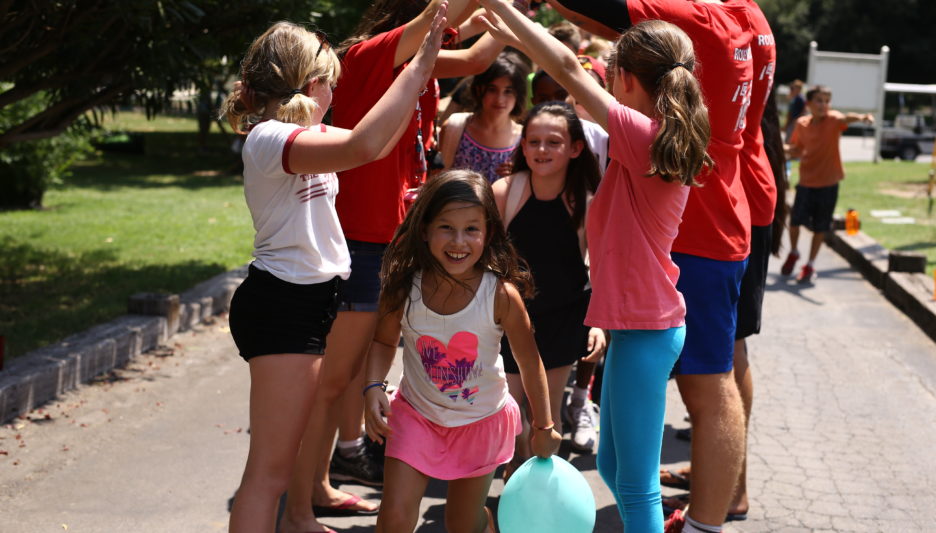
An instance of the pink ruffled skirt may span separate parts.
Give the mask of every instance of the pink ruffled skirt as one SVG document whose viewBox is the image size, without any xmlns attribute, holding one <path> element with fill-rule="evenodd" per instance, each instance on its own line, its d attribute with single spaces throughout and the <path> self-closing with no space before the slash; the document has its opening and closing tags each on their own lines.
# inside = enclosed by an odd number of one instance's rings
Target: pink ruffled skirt
<svg viewBox="0 0 936 533">
<path fill-rule="evenodd" d="M 448 480 L 477 477 L 488 474 L 511 459 L 514 453 L 515 439 L 522 429 L 519 407 L 512 397 L 508 395 L 507 403 L 501 410 L 485 418 L 467 425 L 454 427 L 440 426 L 428 420 L 412 407 L 398 391 L 391 401 L 392 416 L 387 419 L 392 431 L 391 436 L 387 438 L 385 455 L 400 460 L 429 477 L 444 480 Z"/>
</svg>

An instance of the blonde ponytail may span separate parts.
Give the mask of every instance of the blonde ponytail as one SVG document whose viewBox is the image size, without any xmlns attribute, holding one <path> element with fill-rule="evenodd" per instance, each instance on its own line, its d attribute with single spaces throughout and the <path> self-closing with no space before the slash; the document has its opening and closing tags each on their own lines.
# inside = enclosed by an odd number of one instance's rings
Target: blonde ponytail
<svg viewBox="0 0 936 533">
<path fill-rule="evenodd" d="M 309 126 L 320 106 L 315 99 L 304 94 L 308 84 L 313 80 L 334 86 L 340 74 L 340 61 L 322 35 L 317 35 L 299 25 L 288 22 L 277 22 L 256 39 L 249 48 L 241 64 L 241 79 L 221 106 L 221 115 L 225 116 L 235 131 L 242 133 L 265 114 L 269 105 L 276 105 L 276 120 Z"/>
<path fill-rule="evenodd" d="M 315 99 L 307 96 L 302 93 L 298 92 L 289 96 L 279 107 L 276 114 L 276 119 L 282 122 L 294 123 L 303 126 L 307 126 L 311 125 L 311 118 L 319 107 Z"/>
</svg>

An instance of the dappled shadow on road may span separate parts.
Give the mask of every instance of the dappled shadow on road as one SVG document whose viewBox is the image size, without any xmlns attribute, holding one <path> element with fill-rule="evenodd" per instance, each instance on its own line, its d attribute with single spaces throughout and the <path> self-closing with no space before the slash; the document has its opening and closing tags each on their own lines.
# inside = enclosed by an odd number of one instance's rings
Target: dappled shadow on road
<svg viewBox="0 0 936 533">
<path fill-rule="evenodd" d="M 6 358 L 11 358 L 125 314 L 128 296 L 138 292 L 181 292 L 198 283 L 226 270 L 221 263 L 190 261 L 178 264 L 134 265 L 122 263 L 114 251 L 103 248 L 85 252 L 66 252 L 54 249 L 44 249 L 10 237 L 2 237 L 0 241 L 0 333 L 6 336 Z"/>
<path fill-rule="evenodd" d="M 670 424 L 664 424 L 664 433 L 662 441 L 661 458 L 661 464 L 671 464 L 690 460 L 691 445 L 689 441 L 683 440 L 676 438 L 676 430 L 682 428 L 675 428 Z"/>
<path fill-rule="evenodd" d="M 819 306 L 824 305 L 821 301 L 811 298 L 808 293 L 813 289 L 814 285 L 809 283 L 801 284 L 796 281 L 795 277 L 778 275 L 776 274 L 768 273 L 767 282 L 765 286 L 765 291 L 780 291 L 789 293 L 800 299 L 813 305 Z M 829 271 L 822 271 L 821 276 L 827 276 Z"/>
</svg>

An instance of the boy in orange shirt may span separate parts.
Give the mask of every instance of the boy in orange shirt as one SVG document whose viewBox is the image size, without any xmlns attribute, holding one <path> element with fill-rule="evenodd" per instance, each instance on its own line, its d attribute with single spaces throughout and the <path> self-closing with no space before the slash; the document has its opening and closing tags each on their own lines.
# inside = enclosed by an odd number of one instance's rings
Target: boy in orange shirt
<svg viewBox="0 0 936 533">
<path fill-rule="evenodd" d="M 787 276 L 791 274 L 800 254 L 797 248 L 800 226 L 805 225 L 813 234 L 808 261 L 797 277 L 798 283 L 812 283 L 816 276 L 814 262 L 826 232 L 831 230 L 832 217 L 838 194 L 838 182 L 845 178 L 839 148 L 841 134 L 851 122 L 861 121 L 872 123 L 874 119 L 872 114 L 844 113 L 830 109 L 831 91 L 827 86 L 814 86 L 807 93 L 806 106 L 810 114 L 798 118 L 786 149 L 790 158 L 800 158 L 799 177 L 790 222 L 790 236 L 791 250 L 781 269 L 781 274 Z"/>
</svg>

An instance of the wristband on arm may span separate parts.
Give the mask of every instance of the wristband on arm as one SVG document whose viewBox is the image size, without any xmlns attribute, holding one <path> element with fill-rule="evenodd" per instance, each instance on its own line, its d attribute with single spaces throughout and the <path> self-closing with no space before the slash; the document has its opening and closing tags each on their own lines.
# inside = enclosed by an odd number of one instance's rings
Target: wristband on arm
<svg viewBox="0 0 936 533">
<path fill-rule="evenodd" d="M 362 394 L 365 395 L 368 390 L 376 387 L 380 387 L 382 391 L 386 392 L 388 384 L 387 380 L 369 380 L 368 384 L 362 389 Z"/>
</svg>

